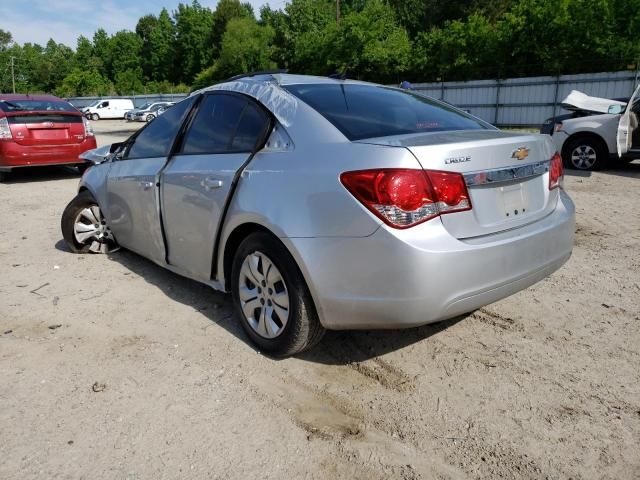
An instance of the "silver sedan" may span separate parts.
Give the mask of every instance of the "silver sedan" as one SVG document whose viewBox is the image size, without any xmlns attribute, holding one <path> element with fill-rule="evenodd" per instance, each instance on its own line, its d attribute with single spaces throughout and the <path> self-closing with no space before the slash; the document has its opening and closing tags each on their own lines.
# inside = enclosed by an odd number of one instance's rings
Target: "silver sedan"
<svg viewBox="0 0 640 480">
<path fill-rule="evenodd" d="M 562 161 L 548 136 L 506 133 L 452 106 L 409 91 L 356 81 L 272 73 L 240 77 L 193 93 L 124 142 L 86 153 L 84 157 L 96 164 L 84 173 L 77 197 L 67 206 L 62 218 L 62 233 L 72 252 L 109 252 L 121 245 L 170 270 L 232 294 L 238 318 L 251 340 L 261 349 L 274 355 L 291 355 L 317 344 L 326 329 L 407 328 L 458 316 L 524 289 L 558 269 L 571 255 L 574 232 L 574 206 L 562 187 Z"/>
</svg>

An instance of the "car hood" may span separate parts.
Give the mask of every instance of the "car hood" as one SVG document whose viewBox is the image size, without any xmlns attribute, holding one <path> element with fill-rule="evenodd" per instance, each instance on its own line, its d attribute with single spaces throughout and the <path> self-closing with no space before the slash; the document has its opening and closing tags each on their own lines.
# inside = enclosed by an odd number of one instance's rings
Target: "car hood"
<svg viewBox="0 0 640 480">
<path fill-rule="evenodd" d="M 611 105 L 617 105 L 626 106 L 625 102 L 603 98 L 589 96 L 577 90 L 573 90 L 561 103 L 561 106 L 566 109 L 572 111 L 581 110 L 599 113 L 608 113 L 608 110 Z"/>
</svg>

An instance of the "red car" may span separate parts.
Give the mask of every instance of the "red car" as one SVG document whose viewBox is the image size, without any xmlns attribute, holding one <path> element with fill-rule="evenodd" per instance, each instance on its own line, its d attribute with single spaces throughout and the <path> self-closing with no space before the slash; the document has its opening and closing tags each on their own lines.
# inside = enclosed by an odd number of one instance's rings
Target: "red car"
<svg viewBox="0 0 640 480">
<path fill-rule="evenodd" d="M 78 158 L 80 153 L 97 147 L 93 130 L 80 111 L 64 100 L 51 95 L 21 95 L 0 93 L 0 182 L 11 171 L 20 168 L 36 166 L 66 165 L 77 166 L 81 171 L 86 163 Z"/>
</svg>

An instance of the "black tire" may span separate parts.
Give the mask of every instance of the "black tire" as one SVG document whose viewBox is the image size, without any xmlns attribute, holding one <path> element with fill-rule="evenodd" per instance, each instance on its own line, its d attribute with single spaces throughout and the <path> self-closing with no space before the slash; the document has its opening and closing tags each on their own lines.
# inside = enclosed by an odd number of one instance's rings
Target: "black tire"
<svg viewBox="0 0 640 480">
<path fill-rule="evenodd" d="M 81 192 L 66 206 L 61 219 L 61 228 L 64 239 L 70 250 L 74 253 L 89 253 L 92 242 L 80 243 L 76 240 L 74 232 L 74 225 L 81 211 L 92 206 L 98 206 L 97 202 L 88 190 Z M 105 240 L 101 243 L 109 242 L 109 250 L 113 251 L 118 248 L 115 240 Z"/>
<path fill-rule="evenodd" d="M 0 172 L 0 183 L 4 182 L 8 179 L 9 175 L 9 173 L 4 172 Z"/>
<path fill-rule="evenodd" d="M 95 113 L 94 112 L 91 116 L 91 118 L 93 121 L 97 121 L 101 119 L 100 118 L 99 114 Z"/>
<path fill-rule="evenodd" d="M 155 119 L 155 116 L 152 114 L 148 114 L 146 118 L 146 122 L 150 122 Z"/>
<path fill-rule="evenodd" d="M 566 143 L 562 154 L 564 166 L 570 169 L 586 171 L 593 171 L 602 169 L 606 164 L 609 154 L 607 147 L 600 141 L 592 137 L 579 136 Z M 581 152 L 585 155 L 584 160 L 575 157 Z M 593 156 L 591 152 L 595 152 L 595 159 L 593 160 Z"/>
<path fill-rule="evenodd" d="M 282 357 L 294 355 L 310 348 L 317 344 L 323 337 L 325 330 L 320 323 L 312 298 L 302 275 L 293 258 L 281 242 L 270 234 L 263 232 L 256 232 L 244 239 L 237 249 L 232 265 L 231 282 L 231 288 L 235 312 L 243 328 L 254 344 L 264 352 L 277 357 Z M 252 328 L 243 311 L 239 293 L 241 269 L 245 258 L 255 252 L 261 252 L 270 259 L 281 274 L 289 295 L 289 317 L 281 333 L 274 338 L 266 338 L 260 335 Z"/>
</svg>

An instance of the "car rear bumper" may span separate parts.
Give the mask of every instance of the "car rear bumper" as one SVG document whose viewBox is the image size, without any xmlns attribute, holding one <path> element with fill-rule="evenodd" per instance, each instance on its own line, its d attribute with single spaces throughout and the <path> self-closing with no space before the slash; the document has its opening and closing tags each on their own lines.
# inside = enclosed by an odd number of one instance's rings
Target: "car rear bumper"
<svg viewBox="0 0 640 480">
<path fill-rule="evenodd" d="M 81 143 L 69 145 L 49 146 L 28 146 L 20 145 L 14 142 L 0 142 L 0 171 L 5 172 L 11 171 L 15 168 L 25 167 L 46 166 L 73 164 L 81 164 L 85 162 L 79 158 L 80 153 L 96 148 L 96 142 L 95 137 L 88 137 Z"/>
<path fill-rule="evenodd" d="M 367 238 L 298 238 L 283 239 L 297 258 L 314 298 L 322 324 L 331 329 L 405 328 L 435 322 L 469 312 L 517 292 L 545 278 L 567 261 L 572 252 L 575 224 L 575 209 L 569 197 L 563 192 L 560 196 L 557 207 L 551 214 L 531 224 L 512 230 L 469 240 L 458 240 L 450 235 L 438 219 L 406 230 L 398 230 L 382 227 Z"/>
</svg>

